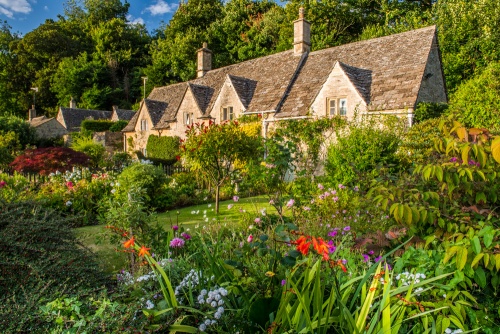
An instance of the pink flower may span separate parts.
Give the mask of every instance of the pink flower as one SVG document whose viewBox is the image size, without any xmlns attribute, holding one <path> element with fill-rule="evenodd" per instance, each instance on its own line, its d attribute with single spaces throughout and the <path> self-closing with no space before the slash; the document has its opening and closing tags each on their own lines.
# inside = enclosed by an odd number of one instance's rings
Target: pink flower
<svg viewBox="0 0 500 334">
<path fill-rule="evenodd" d="M 269 205 L 274 205 L 275 203 L 275 202 L 272 198 L 269 202 Z"/>
<path fill-rule="evenodd" d="M 70 181 L 69 180 L 66 184 L 66 186 L 70 189 L 72 189 L 74 186 L 74 184 Z"/>
<path fill-rule="evenodd" d="M 233 196 L 233 200 L 234 202 L 238 202 L 239 201 L 239 197 L 237 196 Z"/>
<path fill-rule="evenodd" d="M 255 223 L 260 224 L 261 223 L 261 219 L 259 218 L 255 218 L 254 221 Z"/>
<path fill-rule="evenodd" d="M 2 180 L 1 182 L 0 180 L 0 188 L 4 188 L 2 187 L 6 186 L 6 182 Z"/>
<path fill-rule="evenodd" d="M 333 201 L 336 202 L 337 202 L 339 198 L 336 196 L 334 198 L 333 196 Z"/>
<path fill-rule="evenodd" d="M 287 203 L 286 205 L 289 209 L 290 208 L 294 205 L 295 201 L 294 199 L 290 199 Z"/>
<path fill-rule="evenodd" d="M 304 209 L 304 211 L 309 211 L 312 209 L 310 207 L 306 206 L 302 209 Z"/>
<path fill-rule="evenodd" d="M 191 237 L 188 233 L 184 232 L 180 235 L 186 240 L 190 240 L 191 238 Z"/>
<path fill-rule="evenodd" d="M 172 229 L 175 231 L 177 231 L 179 228 L 179 226 L 175 225 L 171 227 L 173 228 Z"/>
<path fill-rule="evenodd" d="M 346 188 L 343 184 L 339 184 L 338 187 L 340 189 L 345 189 Z"/>
<path fill-rule="evenodd" d="M 318 184 L 318 188 L 321 190 L 325 189 L 323 188 L 325 187 L 321 184 Z"/>
<path fill-rule="evenodd" d="M 247 242 L 250 243 L 253 241 L 253 235 L 249 235 L 247 239 Z"/>
<path fill-rule="evenodd" d="M 179 238 L 175 238 L 171 240 L 170 245 L 171 248 L 182 248 L 184 246 L 185 242 L 183 239 Z"/>
<path fill-rule="evenodd" d="M 228 206 L 228 210 L 230 210 L 233 206 L 233 204 L 229 204 Z"/>
</svg>

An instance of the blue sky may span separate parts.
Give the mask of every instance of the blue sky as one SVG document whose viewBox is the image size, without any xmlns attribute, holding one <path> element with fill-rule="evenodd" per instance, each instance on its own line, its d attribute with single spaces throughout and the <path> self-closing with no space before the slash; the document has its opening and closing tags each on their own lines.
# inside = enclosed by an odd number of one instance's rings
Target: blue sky
<svg viewBox="0 0 500 334">
<path fill-rule="evenodd" d="M 6 21 L 12 28 L 12 32 L 19 32 L 24 35 L 37 27 L 47 19 L 57 19 L 57 14 L 63 14 L 63 4 L 67 1 L 63 0 L 0 0 L 0 22 Z M 130 7 L 129 10 L 129 21 L 144 23 L 149 31 L 159 28 L 161 21 L 168 22 L 179 5 L 177 0 L 129 0 Z"/>
</svg>

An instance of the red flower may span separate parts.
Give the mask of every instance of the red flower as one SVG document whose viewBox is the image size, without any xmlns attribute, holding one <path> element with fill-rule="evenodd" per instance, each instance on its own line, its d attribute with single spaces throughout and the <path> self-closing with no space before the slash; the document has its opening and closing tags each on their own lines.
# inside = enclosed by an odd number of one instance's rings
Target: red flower
<svg viewBox="0 0 500 334">
<path fill-rule="evenodd" d="M 125 248 L 129 248 L 134 246 L 135 242 L 135 238 L 133 237 L 127 241 L 126 240 L 123 244 Z"/>
<path fill-rule="evenodd" d="M 294 242 L 297 244 L 297 250 L 301 252 L 303 255 L 307 255 L 311 242 L 307 242 L 307 238 L 304 236 L 302 236 Z"/>
<path fill-rule="evenodd" d="M 330 258 L 328 257 L 329 251 L 329 247 L 327 243 L 321 238 L 315 239 L 317 238 L 312 238 L 313 242 L 314 249 L 316 250 L 318 254 L 322 255 L 324 260 L 328 260 Z"/>
<path fill-rule="evenodd" d="M 176 157 L 177 162 L 178 161 L 180 160 L 180 156 L 178 154 Z"/>
<path fill-rule="evenodd" d="M 138 255 L 141 256 L 150 255 L 149 250 L 152 248 L 147 248 L 144 246 L 142 246 L 139 251 Z"/>
</svg>

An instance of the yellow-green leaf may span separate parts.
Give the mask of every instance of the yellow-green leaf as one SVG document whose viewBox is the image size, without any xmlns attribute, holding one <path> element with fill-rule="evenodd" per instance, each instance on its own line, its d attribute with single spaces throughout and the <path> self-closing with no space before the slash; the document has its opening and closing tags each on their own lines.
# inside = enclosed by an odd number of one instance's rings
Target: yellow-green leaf
<svg viewBox="0 0 500 334">
<path fill-rule="evenodd" d="M 493 141 L 491 145 L 491 149 L 492 155 L 494 159 L 497 163 L 500 163 L 500 137 L 496 137 Z"/>
<path fill-rule="evenodd" d="M 443 181 L 443 170 L 441 166 L 436 166 L 435 170 L 435 174 L 438 180 L 441 182 Z"/>
<path fill-rule="evenodd" d="M 468 146 L 464 146 L 461 153 L 462 160 L 462 164 L 467 165 L 469 161 L 469 155 L 470 147 Z"/>
<path fill-rule="evenodd" d="M 484 253 L 480 253 L 476 255 L 473 260 L 471 264 L 471 268 L 472 267 L 474 268 L 477 263 L 484 257 Z"/>
<path fill-rule="evenodd" d="M 462 270 L 464 267 L 467 261 L 468 252 L 467 248 L 460 248 L 457 253 L 457 258 L 456 262 L 457 268 L 458 270 Z"/>
<path fill-rule="evenodd" d="M 468 135 L 467 131 L 465 127 L 461 127 L 456 129 L 457 136 L 458 136 L 460 140 L 464 141 L 468 141 Z"/>
<path fill-rule="evenodd" d="M 496 266 L 496 270 L 499 271 L 500 269 L 500 254 L 497 254 L 493 257 L 495 257 Z"/>
</svg>

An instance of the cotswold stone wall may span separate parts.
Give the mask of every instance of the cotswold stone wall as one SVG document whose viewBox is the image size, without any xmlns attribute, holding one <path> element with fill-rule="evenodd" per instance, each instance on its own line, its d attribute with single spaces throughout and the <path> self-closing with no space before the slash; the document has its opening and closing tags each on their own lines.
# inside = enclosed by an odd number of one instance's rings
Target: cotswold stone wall
<svg viewBox="0 0 500 334">
<path fill-rule="evenodd" d="M 105 132 L 96 132 L 93 136 L 93 140 L 99 143 L 105 147 L 107 151 L 111 152 L 118 151 L 123 151 L 123 134 L 120 132 L 113 132 L 107 131 Z"/>
<path fill-rule="evenodd" d="M 55 119 L 51 119 L 51 120 L 44 123 L 40 125 L 35 128 L 36 130 L 37 136 L 40 138 L 46 139 L 51 138 L 61 137 L 67 133 L 66 129 Z"/>
</svg>

